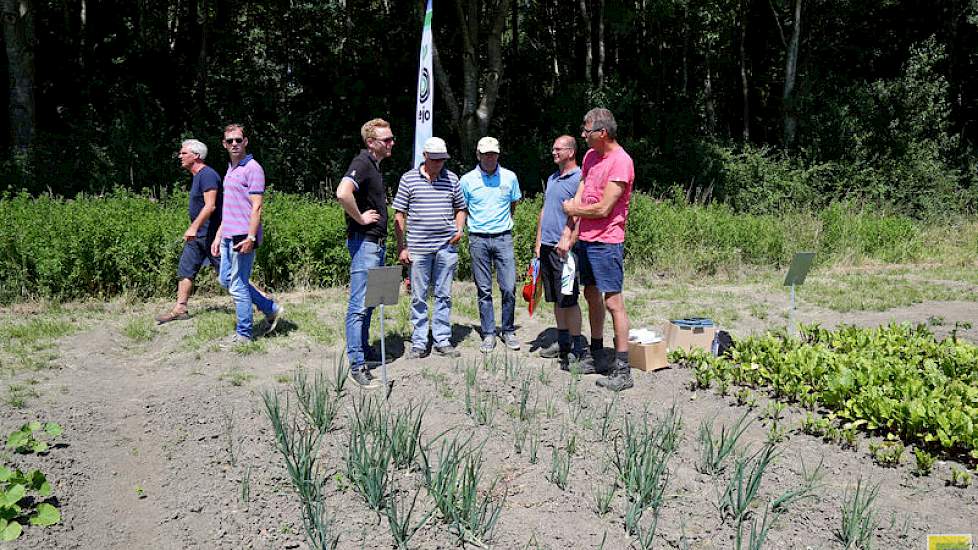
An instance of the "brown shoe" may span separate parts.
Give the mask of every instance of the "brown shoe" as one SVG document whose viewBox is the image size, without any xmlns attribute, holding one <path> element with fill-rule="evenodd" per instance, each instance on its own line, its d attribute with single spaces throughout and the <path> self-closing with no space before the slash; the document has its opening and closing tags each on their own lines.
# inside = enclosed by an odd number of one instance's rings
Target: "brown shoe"
<svg viewBox="0 0 978 550">
<path fill-rule="evenodd" d="M 170 311 L 170 312 L 159 315 L 155 317 L 156 322 L 161 325 L 172 321 L 185 320 L 189 320 L 190 318 L 188 311 L 178 312 L 174 311 Z"/>
</svg>

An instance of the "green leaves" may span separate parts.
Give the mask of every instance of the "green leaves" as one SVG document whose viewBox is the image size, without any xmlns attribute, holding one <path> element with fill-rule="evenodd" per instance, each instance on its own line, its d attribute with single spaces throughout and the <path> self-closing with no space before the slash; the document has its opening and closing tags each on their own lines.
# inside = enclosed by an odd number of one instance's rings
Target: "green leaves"
<svg viewBox="0 0 978 550">
<path fill-rule="evenodd" d="M 978 401 L 978 347 L 951 338 L 938 341 L 924 325 L 892 324 L 874 329 L 843 326 L 830 332 L 816 325 L 802 327 L 800 339 L 789 338 L 781 332 L 748 338 L 736 344 L 730 359 L 706 357 L 696 352 L 674 352 L 673 360 L 692 366 L 697 379 L 709 377 L 726 378 L 744 386 L 768 388 L 776 396 L 812 407 L 823 406 L 851 429 L 859 427 L 868 431 L 883 430 L 899 436 L 908 443 L 937 444 L 949 454 L 961 452 L 978 457 Z M 825 432 L 828 426 L 817 427 L 812 424 L 812 432 Z"/>
<path fill-rule="evenodd" d="M 7 438 L 6 447 L 18 453 L 28 454 L 31 453 L 46 453 L 49 449 L 49 443 L 42 440 L 38 440 L 36 437 L 43 433 L 52 438 L 62 435 L 62 429 L 59 424 L 52 422 L 47 422 L 45 425 L 38 421 L 31 421 L 23 425 L 17 430 L 10 433 Z"/>
<path fill-rule="evenodd" d="M 4 519 L 0 519 L 0 541 L 7 542 L 17 539 L 22 534 L 22 526 L 16 522 L 9 522 Z"/>
<path fill-rule="evenodd" d="M 34 514 L 30 517 L 29 521 L 31 525 L 42 526 L 48 526 L 53 525 L 59 522 L 61 518 L 59 510 L 52 505 L 47 503 L 42 503 L 37 506 Z"/>
</svg>

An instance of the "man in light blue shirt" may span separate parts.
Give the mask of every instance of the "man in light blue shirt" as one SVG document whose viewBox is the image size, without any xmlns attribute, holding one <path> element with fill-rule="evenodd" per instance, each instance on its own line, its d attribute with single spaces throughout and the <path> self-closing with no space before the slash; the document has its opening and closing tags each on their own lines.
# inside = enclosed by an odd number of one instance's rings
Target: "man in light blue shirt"
<svg viewBox="0 0 978 550">
<path fill-rule="evenodd" d="M 480 350 L 484 353 L 490 353 L 495 347 L 496 330 L 492 298 L 492 269 L 495 265 L 497 281 L 500 288 L 502 317 L 501 333 L 506 346 L 514 351 L 520 349 L 520 343 L 515 334 L 515 296 L 516 274 L 512 235 L 513 219 L 516 204 L 522 197 L 516 175 L 511 171 L 498 165 L 500 150 L 498 140 L 488 136 L 480 139 L 477 146 L 478 165 L 459 180 L 468 210 L 467 224 L 473 275 L 477 289 L 481 329 L 483 340 Z"/>
</svg>

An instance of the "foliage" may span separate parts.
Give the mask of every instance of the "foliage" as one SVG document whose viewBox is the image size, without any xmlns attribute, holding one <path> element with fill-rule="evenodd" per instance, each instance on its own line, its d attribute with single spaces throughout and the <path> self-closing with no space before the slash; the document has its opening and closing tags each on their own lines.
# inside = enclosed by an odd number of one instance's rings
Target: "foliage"
<svg viewBox="0 0 978 550">
<path fill-rule="evenodd" d="M 777 397 L 791 401 L 810 401 L 826 408 L 849 428 L 858 428 L 901 437 L 904 442 L 936 447 L 951 455 L 964 454 L 978 461 L 978 425 L 973 421 L 978 415 L 978 346 L 951 337 L 938 341 L 925 325 L 892 324 L 874 329 L 843 326 L 832 332 L 813 324 L 801 327 L 801 338 L 791 338 L 780 332 L 746 338 L 736 343 L 729 358 L 714 358 L 702 352 L 674 352 L 674 358 L 691 365 L 706 365 L 740 385 L 767 388 Z M 806 429 L 818 434 L 831 428 L 812 419 Z M 903 446 L 885 450 L 885 457 L 898 459 Z"/>
<path fill-rule="evenodd" d="M 91 296 L 107 297 L 123 293 L 138 296 L 159 296 L 172 294 L 185 226 L 185 194 L 172 195 L 162 200 L 118 190 L 108 195 L 64 200 L 46 196 L 4 195 L 0 202 L 0 301 L 34 298 L 78 299 Z M 834 204 L 815 215 L 806 212 L 754 215 L 738 214 L 727 206 L 690 207 L 678 202 L 659 202 L 638 193 L 632 199 L 625 254 L 628 265 L 652 263 L 657 270 L 676 273 L 711 273 L 744 265 L 785 266 L 796 249 L 815 250 L 822 265 L 861 258 L 901 262 L 932 258 L 936 254 L 965 258 L 974 251 L 978 234 L 954 225 L 947 226 L 941 243 L 934 243 L 920 224 L 900 215 L 888 215 L 849 204 Z M 342 210 L 334 203 L 323 204 L 307 196 L 272 193 L 264 210 L 265 239 L 258 249 L 254 278 L 267 287 L 278 289 L 304 285 L 342 286 L 348 279 L 349 261 Z M 518 268 L 530 262 L 541 201 L 523 201 L 517 209 L 514 244 Z M 462 240 L 458 277 L 470 276 L 467 241 Z M 217 287 L 206 269 L 197 280 L 205 288 Z M 396 246 L 388 246 L 387 264 L 393 264 Z M 388 243 L 395 243 L 391 226 Z"/>
<path fill-rule="evenodd" d="M 6 447 L 18 453 L 46 453 L 49 449 L 49 443 L 44 440 L 39 440 L 38 436 L 44 435 L 48 438 L 55 438 L 61 435 L 62 429 L 60 425 L 54 422 L 48 422 L 43 424 L 38 421 L 32 421 L 22 425 L 20 428 L 10 433 L 7 438 Z"/>
<path fill-rule="evenodd" d="M 36 469 L 25 473 L 19 469 L 12 469 L 0 464 L 0 542 L 15 540 L 21 535 L 24 523 L 40 527 L 53 525 L 61 521 L 61 516 L 55 501 L 49 498 L 52 492 L 51 486 L 42 472 Z"/>
</svg>

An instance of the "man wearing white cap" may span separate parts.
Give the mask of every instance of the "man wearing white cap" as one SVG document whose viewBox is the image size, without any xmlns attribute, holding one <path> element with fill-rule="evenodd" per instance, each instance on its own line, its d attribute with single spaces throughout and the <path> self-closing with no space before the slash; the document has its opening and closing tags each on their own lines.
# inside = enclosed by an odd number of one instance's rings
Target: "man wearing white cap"
<svg viewBox="0 0 978 550">
<path fill-rule="evenodd" d="M 516 204 L 522 197 L 516 175 L 511 171 L 498 165 L 500 150 L 497 138 L 487 136 L 480 139 L 477 146 L 478 166 L 461 178 L 461 187 L 468 209 L 468 221 L 469 243 L 473 275 L 477 288 L 480 321 L 483 340 L 481 351 L 486 354 L 494 350 L 496 330 L 492 296 L 492 270 L 494 265 L 501 296 L 501 332 L 506 346 L 514 351 L 520 349 L 520 343 L 515 334 L 515 299 L 516 271 L 512 236 L 513 220 Z"/>
<path fill-rule="evenodd" d="M 461 238 L 465 224 L 466 210 L 457 175 L 445 168 L 445 162 L 449 157 L 445 143 L 441 138 L 433 137 L 427 140 L 423 146 L 424 163 L 402 175 L 392 206 L 395 211 L 395 231 L 398 243 L 398 257 L 401 264 L 411 265 L 411 283 L 412 299 L 411 318 L 414 329 L 408 359 L 417 359 L 427 355 L 429 326 L 427 298 L 430 286 L 434 287 L 435 305 L 430 325 L 435 354 L 457 358 L 459 354 L 450 341 L 451 287 L 458 261 L 457 243 Z"/>
</svg>

